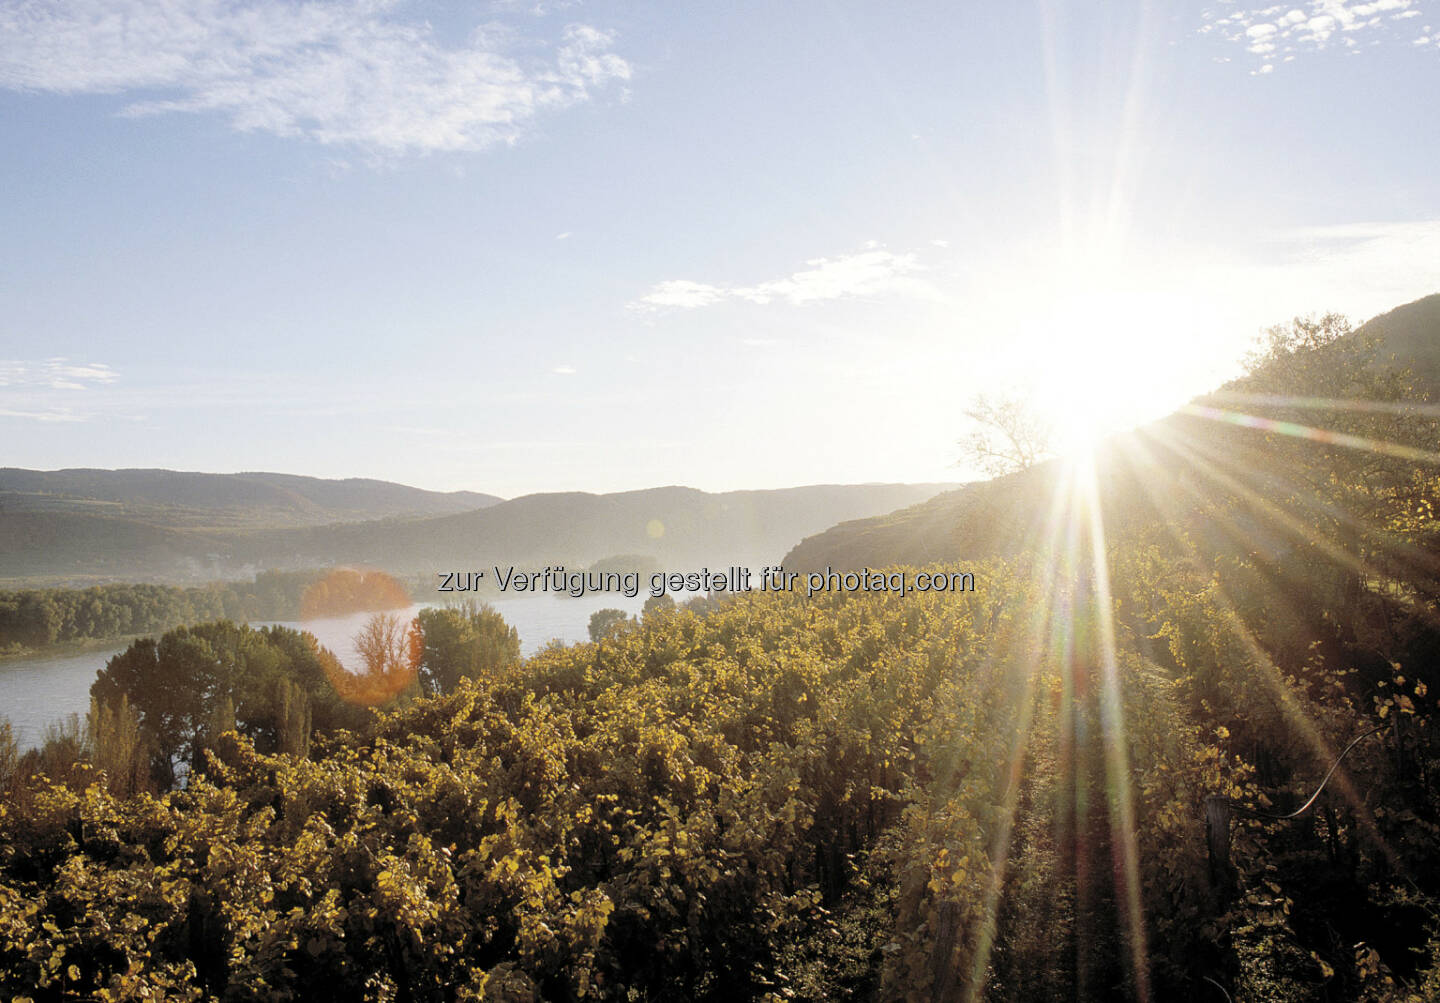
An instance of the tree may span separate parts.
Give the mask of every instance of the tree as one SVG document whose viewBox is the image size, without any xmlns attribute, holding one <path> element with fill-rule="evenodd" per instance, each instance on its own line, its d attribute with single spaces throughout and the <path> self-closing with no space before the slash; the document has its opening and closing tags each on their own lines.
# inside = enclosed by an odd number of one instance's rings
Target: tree
<svg viewBox="0 0 1440 1003">
<path fill-rule="evenodd" d="M 88 736 L 85 726 L 78 714 L 73 713 L 47 724 L 42 730 L 42 743 L 39 748 L 27 751 L 22 761 L 24 765 L 21 772 L 26 775 L 40 773 L 59 783 L 73 783 L 76 778 L 75 766 L 89 759 Z"/>
<path fill-rule="evenodd" d="M 358 671 L 363 675 L 385 675 L 410 669 L 410 649 L 408 637 L 408 625 L 399 615 L 388 613 L 377 613 L 369 617 L 354 639 L 355 650 L 361 661 Z"/>
<path fill-rule="evenodd" d="M 1014 397 L 991 398 L 982 394 L 976 396 L 963 412 L 975 426 L 968 438 L 960 441 L 965 461 L 977 467 L 993 478 L 1027 469 L 1052 454 L 1053 429 L 1023 401 Z"/>
<path fill-rule="evenodd" d="M 1313 384 L 1315 375 L 1306 364 L 1311 357 L 1305 354 L 1333 344 L 1354 332 L 1351 323 L 1342 315 L 1330 312 L 1317 319 L 1312 316 L 1296 317 L 1288 324 L 1274 325 L 1264 330 L 1257 340 L 1257 344 L 1247 355 L 1244 361 L 1247 372 L 1252 379 L 1263 373 L 1267 381 L 1293 386 L 1297 381 Z M 1331 380 L 1348 380 L 1360 375 L 1343 366 L 1329 367 L 1328 374 Z"/>
<path fill-rule="evenodd" d="M 95 767 L 105 772 L 109 791 L 123 798 L 148 789 L 149 757 L 139 717 L 131 707 L 127 695 L 122 693 L 117 703 L 110 705 L 101 703 L 92 697 L 87 723 L 91 758 Z"/>
<path fill-rule="evenodd" d="M 390 703 L 415 684 L 419 667 L 423 642 L 418 621 L 407 621 L 394 613 L 376 613 L 371 616 L 352 641 L 361 664 L 353 671 L 346 671 L 333 659 L 329 672 L 331 680 L 341 698 L 352 704 L 375 707 Z"/>
<path fill-rule="evenodd" d="M 180 763 L 192 762 L 213 709 L 213 696 L 220 687 L 220 661 L 208 638 L 196 630 L 181 628 L 166 634 L 158 641 L 144 638 L 110 660 L 92 685 L 91 696 L 101 704 L 117 706 L 122 696 L 128 696 L 155 753 L 155 773 L 163 788 L 173 784 Z"/>
<path fill-rule="evenodd" d="M 211 745 L 219 734 L 235 728 L 265 751 L 281 750 L 299 754 L 306 748 L 310 729 L 357 728 L 369 713 L 364 708 L 393 698 L 399 690 L 389 691 L 400 676 L 392 670 L 399 664 L 410 673 L 405 685 L 413 680 L 413 662 L 404 625 L 357 644 L 369 670 L 373 661 L 378 670 L 355 675 L 339 667 L 333 656 L 318 647 L 312 635 L 280 627 L 255 630 L 226 620 L 175 629 L 158 638 L 143 638 L 109 660 L 91 688 L 91 696 L 105 714 L 133 714 L 139 723 L 139 747 L 150 751 L 156 781 L 163 790 L 174 783 L 180 763 L 200 764 L 200 751 Z M 119 721 L 105 719 L 123 734 L 126 729 Z"/>
<path fill-rule="evenodd" d="M 265 642 L 283 658 L 282 668 L 262 694 L 272 700 L 276 733 L 274 747 L 286 752 L 307 743 L 310 730 L 327 731 L 359 728 L 367 716 L 364 710 L 346 702 L 338 695 L 327 674 L 326 661 L 334 657 L 319 646 L 312 634 L 274 625 L 262 630 Z M 247 732 L 257 738 L 257 746 L 266 749 L 265 735 L 256 734 L 253 719 L 257 714 L 243 701 L 240 713 Z M 306 737 L 304 744 L 298 741 L 302 732 Z"/>
<path fill-rule="evenodd" d="M 657 621 L 674 612 L 677 607 L 674 599 L 668 594 L 653 596 L 647 599 L 642 607 L 642 620 L 648 624 Z"/>
<path fill-rule="evenodd" d="M 0 801 L 11 795 L 18 785 L 20 753 L 11 723 L 5 718 L 0 718 Z"/>
<path fill-rule="evenodd" d="M 277 700 L 279 711 L 277 734 L 277 748 L 280 753 L 301 757 L 309 756 L 312 727 L 312 716 L 311 703 L 304 689 L 288 680 L 280 679 L 277 685 Z"/>
<path fill-rule="evenodd" d="M 605 638 L 617 636 L 629 628 L 632 624 L 632 618 L 622 610 L 614 608 L 604 608 L 593 613 L 589 619 L 588 628 L 589 636 L 592 642 L 597 642 Z"/>
<path fill-rule="evenodd" d="M 520 662 L 520 644 L 518 634 L 490 604 L 469 603 L 456 607 L 422 609 L 416 620 L 420 638 L 419 679 L 423 691 L 432 695 L 453 691 L 461 679 L 493 676 Z"/>
</svg>

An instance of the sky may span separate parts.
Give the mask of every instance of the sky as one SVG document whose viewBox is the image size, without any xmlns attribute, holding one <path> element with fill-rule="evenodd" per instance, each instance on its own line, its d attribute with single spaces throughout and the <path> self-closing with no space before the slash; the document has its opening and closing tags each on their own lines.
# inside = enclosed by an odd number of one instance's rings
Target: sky
<svg viewBox="0 0 1440 1003">
<path fill-rule="evenodd" d="M 1358 322 L 1440 288 L 1440 0 L 1161 3 L 747 3 L 677 5 L 574 2 L 419 3 L 397 0 L 0 0 L 0 466 L 284 471 L 513 496 L 542 491 L 617 491 L 675 483 L 719 491 L 823 483 L 963 481 L 964 410 L 977 394 L 1021 397 L 1058 426 L 1119 428 L 1156 417 L 1233 376 L 1261 329 L 1302 314 L 1338 311 Z"/>
</svg>

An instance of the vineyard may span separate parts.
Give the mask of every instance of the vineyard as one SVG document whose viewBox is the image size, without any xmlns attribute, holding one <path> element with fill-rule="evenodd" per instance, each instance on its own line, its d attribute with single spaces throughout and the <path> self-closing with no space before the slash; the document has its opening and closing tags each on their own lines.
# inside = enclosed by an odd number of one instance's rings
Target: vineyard
<svg viewBox="0 0 1440 1003">
<path fill-rule="evenodd" d="M 0 820 L 0 979 L 16 998 L 365 999 L 1215 999 L 1222 984 L 1238 999 L 1426 999 L 1437 991 L 1435 738 L 1425 689 L 1402 664 L 1372 684 L 1306 650 L 1294 665 L 1276 664 L 1218 586 L 1149 549 L 1116 556 L 1116 594 L 1103 598 L 1104 576 L 1011 563 L 978 567 L 974 593 L 739 596 L 704 616 L 675 610 L 596 644 L 563 648 L 377 716 L 364 728 L 318 736 L 309 756 L 262 754 L 234 731 L 218 739 L 184 790 L 119 798 L 92 764 L 14 790 Z M 1236 818 L 1226 860 L 1217 860 L 1204 823 L 1207 797 L 1258 807 L 1289 803 L 1323 774 L 1330 752 L 1385 717 L 1405 721 L 1357 748 L 1317 810 L 1292 823 Z"/>
</svg>

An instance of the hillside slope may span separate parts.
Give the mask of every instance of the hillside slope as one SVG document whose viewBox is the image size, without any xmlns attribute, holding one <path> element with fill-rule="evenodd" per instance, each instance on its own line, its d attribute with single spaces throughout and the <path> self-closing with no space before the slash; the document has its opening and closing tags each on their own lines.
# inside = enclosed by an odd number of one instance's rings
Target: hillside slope
<svg viewBox="0 0 1440 1003">
<path fill-rule="evenodd" d="M 256 535 L 236 540 L 232 559 L 253 564 L 363 563 L 400 571 L 430 571 L 512 564 L 587 564 L 616 554 L 642 554 L 668 565 L 773 562 L 796 540 L 833 522 L 870 515 L 932 496 L 949 485 L 888 485 L 813 486 L 769 491 L 743 491 L 714 494 L 680 486 L 602 495 L 575 492 L 524 496 L 479 511 L 418 521 L 389 521 Z"/>
<path fill-rule="evenodd" d="M 301 526 L 402 516 L 426 516 L 473 510 L 500 502 L 497 496 L 464 491 L 440 493 L 379 480 L 356 478 L 338 480 L 265 472 L 220 474 L 151 469 L 67 469 L 50 471 L 0 467 L 0 513 L 37 512 L 118 517 L 138 520 L 159 528 L 251 526 Z"/>
<path fill-rule="evenodd" d="M 0 579 L 63 581 L 139 580 L 181 582 L 243 577 L 265 568 L 297 569 L 359 563 L 402 573 L 479 568 L 494 564 L 587 564 L 620 554 L 640 554 L 664 565 L 774 563 L 794 541 L 837 522 L 872 515 L 929 498 L 952 485 L 871 484 L 809 487 L 713 494 L 679 486 L 602 495 L 575 492 L 530 495 L 467 512 L 424 518 L 394 518 L 277 529 L 234 529 L 156 525 L 142 519 L 91 514 L 82 511 L 0 512 Z"/>
</svg>

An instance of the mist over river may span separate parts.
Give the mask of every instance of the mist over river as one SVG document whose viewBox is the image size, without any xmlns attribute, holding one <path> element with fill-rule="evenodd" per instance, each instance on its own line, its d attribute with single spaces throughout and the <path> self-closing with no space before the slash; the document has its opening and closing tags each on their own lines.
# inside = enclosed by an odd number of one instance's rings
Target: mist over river
<svg viewBox="0 0 1440 1003">
<path fill-rule="evenodd" d="M 0 660 L 0 715 L 12 723 L 20 749 L 39 745 L 46 725 L 60 721 L 74 713 L 83 715 L 89 710 L 89 691 L 98 671 L 125 645 L 97 648 L 78 654 L 45 655 Z M 561 598 L 551 594 L 518 595 L 492 599 L 490 604 L 518 631 L 523 655 L 530 656 L 555 638 L 569 644 L 588 640 L 589 616 L 601 608 L 618 608 L 636 616 L 649 594 L 643 591 L 634 599 L 613 593 L 600 593 L 579 598 Z M 310 631 L 348 667 L 355 666 L 352 639 L 371 613 L 357 613 L 346 616 L 306 621 L 278 621 L 284 626 Z M 425 603 L 398 612 L 410 619 L 423 608 L 440 604 Z M 255 621 L 252 626 L 265 626 L 277 621 Z"/>
</svg>

